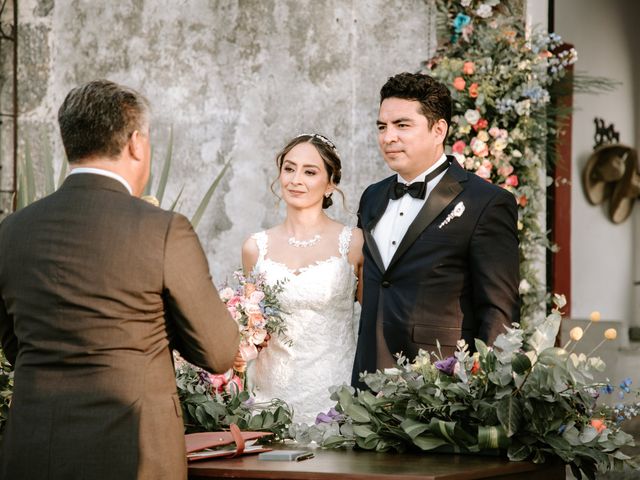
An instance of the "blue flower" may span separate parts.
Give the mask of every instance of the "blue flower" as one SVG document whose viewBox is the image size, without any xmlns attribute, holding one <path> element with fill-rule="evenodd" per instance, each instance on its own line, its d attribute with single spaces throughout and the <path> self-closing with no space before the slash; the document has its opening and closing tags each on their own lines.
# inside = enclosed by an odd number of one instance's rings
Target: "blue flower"
<svg viewBox="0 0 640 480">
<path fill-rule="evenodd" d="M 469 16 L 462 13 L 458 13 L 453 22 L 453 25 L 456 33 L 461 33 L 463 28 L 464 27 L 468 25 L 471 21 L 471 19 Z"/>
<path fill-rule="evenodd" d="M 630 393 L 630 388 L 629 388 L 632 383 L 632 381 L 630 377 L 626 377 L 619 385 L 621 389 L 622 390 L 626 393 Z"/>
<path fill-rule="evenodd" d="M 601 392 L 604 394 L 609 394 L 613 393 L 614 389 L 614 388 L 611 384 L 607 384 L 601 388 Z"/>
<path fill-rule="evenodd" d="M 563 424 L 564 425 L 561 425 L 558 429 L 558 434 L 563 434 L 565 431 L 567 427 L 567 426 Z"/>
</svg>

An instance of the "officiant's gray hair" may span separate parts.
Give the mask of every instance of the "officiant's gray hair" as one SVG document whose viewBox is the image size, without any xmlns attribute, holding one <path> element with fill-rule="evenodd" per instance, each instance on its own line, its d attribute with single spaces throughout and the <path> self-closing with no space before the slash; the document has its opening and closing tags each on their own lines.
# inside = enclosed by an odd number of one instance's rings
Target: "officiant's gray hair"
<svg viewBox="0 0 640 480">
<path fill-rule="evenodd" d="M 68 160 L 72 163 L 91 156 L 117 157 L 135 130 L 143 132 L 149 125 L 149 101 L 143 96 L 134 90 L 107 80 L 94 80 L 71 90 L 67 95 L 58 112 L 58 119 L 62 140 Z"/>
<path fill-rule="evenodd" d="M 329 182 L 335 186 L 335 190 L 341 195 L 344 206 L 345 202 L 345 198 L 344 193 L 336 186 L 340 183 L 341 177 L 341 161 L 335 144 L 325 136 L 317 133 L 303 133 L 290 140 L 280 152 L 276 155 L 276 162 L 279 173 L 282 169 L 284 158 L 296 145 L 303 143 L 310 143 L 315 147 L 323 161 L 328 174 Z M 330 207 L 333 203 L 332 194 L 328 194 L 330 195 L 323 198 L 322 208 L 325 209 Z M 277 196 L 274 187 L 278 179 L 271 183 L 271 191 Z"/>
</svg>

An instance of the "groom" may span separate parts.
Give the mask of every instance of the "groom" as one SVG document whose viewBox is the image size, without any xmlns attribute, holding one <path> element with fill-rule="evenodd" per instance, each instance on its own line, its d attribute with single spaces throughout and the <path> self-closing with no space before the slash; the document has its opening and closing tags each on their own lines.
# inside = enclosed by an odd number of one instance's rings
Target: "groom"
<svg viewBox="0 0 640 480">
<path fill-rule="evenodd" d="M 425 74 L 401 73 L 389 79 L 381 90 L 381 101 L 377 124 L 379 145 L 385 162 L 396 174 L 368 187 L 360 198 L 359 225 L 364 231 L 364 292 L 358 342 L 351 383 L 361 388 L 366 387 L 359 379 L 359 374 L 395 366 L 394 354 L 401 352 L 411 359 L 422 349 L 434 351 L 439 340 L 443 356 L 453 355 L 458 340 L 463 338 L 473 350 L 475 337 L 491 344 L 504 327 L 519 320 L 519 262 L 516 201 L 511 193 L 464 170 L 453 157 L 444 154 L 444 145 L 451 119 L 451 97 L 447 87 Z"/>
</svg>

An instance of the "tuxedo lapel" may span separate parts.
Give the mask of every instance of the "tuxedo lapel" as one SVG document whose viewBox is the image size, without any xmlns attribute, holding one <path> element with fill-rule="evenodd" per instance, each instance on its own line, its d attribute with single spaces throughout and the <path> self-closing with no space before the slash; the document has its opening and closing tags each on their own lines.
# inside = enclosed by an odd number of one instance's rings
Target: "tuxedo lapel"
<svg viewBox="0 0 640 480">
<path fill-rule="evenodd" d="M 384 185 L 382 187 L 380 192 L 375 200 L 375 204 L 372 211 L 374 213 L 363 227 L 364 236 L 368 247 L 371 253 L 372 257 L 378 268 L 382 272 L 386 271 L 376 242 L 372 233 L 373 228 L 375 227 L 386 210 L 389 200 L 389 191 L 393 182 L 392 181 L 394 177 L 390 177 L 389 181 Z"/>
<path fill-rule="evenodd" d="M 408 249 L 415 241 L 421 233 L 458 195 L 463 189 L 461 182 L 466 181 L 466 174 L 454 158 L 446 173 L 430 194 L 427 200 L 415 219 L 408 229 L 387 268 L 389 270 Z"/>
</svg>

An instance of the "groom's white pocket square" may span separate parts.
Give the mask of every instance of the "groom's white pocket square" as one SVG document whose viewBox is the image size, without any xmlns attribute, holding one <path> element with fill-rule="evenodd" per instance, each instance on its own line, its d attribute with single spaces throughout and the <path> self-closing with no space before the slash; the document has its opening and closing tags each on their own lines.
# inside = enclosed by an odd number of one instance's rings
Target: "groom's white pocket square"
<svg viewBox="0 0 640 480">
<path fill-rule="evenodd" d="M 465 210 L 465 204 L 461 201 L 455 205 L 453 209 L 441 223 L 438 228 L 440 229 L 444 226 L 451 222 L 453 219 L 461 217 Z"/>
</svg>

